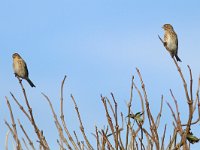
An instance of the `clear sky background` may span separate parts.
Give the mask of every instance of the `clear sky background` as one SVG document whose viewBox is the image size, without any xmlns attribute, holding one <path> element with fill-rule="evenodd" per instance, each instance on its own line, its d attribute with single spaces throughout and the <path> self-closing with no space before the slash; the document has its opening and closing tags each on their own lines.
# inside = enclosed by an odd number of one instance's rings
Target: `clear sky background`
<svg viewBox="0 0 200 150">
<path fill-rule="evenodd" d="M 5 100 L 6 95 L 11 103 L 15 117 L 19 118 L 33 140 L 37 140 L 33 130 L 28 121 L 13 101 L 9 93 L 11 91 L 24 104 L 20 87 L 17 80 L 13 75 L 12 62 L 12 54 L 15 52 L 19 53 L 26 62 L 29 68 L 30 78 L 37 87 L 32 89 L 27 82 L 23 81 L 25 87 L 36 119 L 52 149 L 58 149 L 56 141 L 58 137 L 49 106 L 41 94 L 42 91 L 49 96 L 56 110 L 59 115 L 59 108 L 60 84 L 65 74 L 67 78 L 64 90 L 64 107 L 66 121 L 68 126 L 71 131 L 80 129 L 75 112 L 73 104 L 70 98 L 70 94 L 73 94 L 77 102 L 87 134 L 94 144 L 94 137 L 89 134 L 95 131 L 95 124 L 101 129 L 107 123 L 105 119 L 105 113 L 100 98 L 100 94 L 110 97 L 110 92 L 113 92 L 118 103 L 120 111 L 126 115 L 126 103 L 129 99 L 130 92 L 131 76 L 136 74 L 136 66 L 141 70 L 146 87 L 149 100 L 154 116 L 156 116 L 159 110 L 161 95 L 164 94 L 164 100 L 173 104 L 173 100 L 170 96 L 169 89 L 172 89 L 178 101 L 183 120 L 186 120 L 188 108 L 185 102 L 185 97 L 182 83 L 172 59 L 159 40 L 157 35 L 163 36 L 163 32 L 162 25 L 166 23 L 172 24 L 179 37 L 179 57 L 183 60 L 180 64 L 188 82 L 189 80 L 187 65 L 191 66 L 194 77 L 194 86 L 197 87 L 200 65 L 199 61 L 200 51 L 199 37 L 200 33 L 200 1 L 190 1 L 186 2 L 170 0 L 166 1 L 142 1 L 126 0 L 122 1 L 116 0 L 86 0 L 82 1 L 74 0 L 59 0 L 55 1 L 51 0 L 22 0 L 14 1 L 9 0 L 5 1 L 0 1 L 0 89 L 0 127 L 1 131 L 0 140 L 0 149 L 4 148 L 5 135 L 8 130 L 4 123 L 4 118 L 10 122 L 8 111 Z M 165 123 L 172 124 L 172 117 L 168 107 L 164 102 L 163 115 L 161 129 L 163 129 Z M 135 96 L 132 109 L 134 112 L 142 110 L 138 103 L 139 99 Z M 196 136 L 200 137 L 199 128 L 192 128 Z M 196 144 L 192 149 L 197 149 L 200 144 Z M 168 127 L 167 132 L 171 135 L 171 131 Z M 139 86 L 138 78 L 135 79 Z"/>
</svg>

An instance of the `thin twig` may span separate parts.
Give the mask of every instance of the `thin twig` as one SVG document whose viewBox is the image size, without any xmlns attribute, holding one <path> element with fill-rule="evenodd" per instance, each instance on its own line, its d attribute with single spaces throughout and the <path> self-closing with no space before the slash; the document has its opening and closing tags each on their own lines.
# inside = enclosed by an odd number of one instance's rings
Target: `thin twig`
<svg viewBox="0 0 200 150">
<path fill-rule="evenodd" d="M 61 110 L 60 114 L 61 112 L 60 117 L 62 122 L 63 128 L 64 126 L 64 131 L 65 131 L 67 135 L 69 140 L 72 144 L 75 150 L 79 150 L 78 149 L 77 145 L 76 145 L 74 140 L 69 131 L 66 124 L 63 111 L 63 94 L 64 84 L 67 76 L 65 75 L 63 80 L 61 84 L 60 100 L 60 110 Z"/>
<path fill-rule="evenodd" d="M 25 139 L 23 137 L 22 140 L 27 150 L 29 150 L 28 145 L 26 143 Z"/>
<path fill-rule="evenodd" d="M 156 127 L 158 128 L 160 123 L 160 119 L 162 114 L 163 102 L 163 96 L 162 94 L 161 101 L 160 110 L 157 116 L 156 121 Z"/>
<path fill-rule="evenodd" d="M 5 97 L 6 99 L 7 105 L 9 109 L 11 121 L 12 121 L 12 125 L 13 129 L 14 139 L 17 145 L 16 149 L 17 148 L 19 150 L 21 149 L 21 144 L 19 139 L 18 136 L 16 125 L 15 120 L 13 115 L 11 106 L 9 101 L 7 97 Z"/>
<path fill-rule="evenodd" d="M 30 106 L 27 96 L 26 92 L 22 83 L 22 81 L 17 75 L 17 78 L 21 87 L 21 88 L 23 92 L 24 97 L 26 104 L 27 108 L 28 107 L 30 119 L 31 119 L 30 121 L 34 128 L 36 134 L 40 142 L 38 142 L 42 145 L 43 149 L 48 150 L 50 149 L 46 140 L 42 132 L 41 132 L 36 124 L 35 120 L 33 116 L 32 109 Z"/>
<path fill-rule="evenodd" d="M 128 105 L 128 114 L 126 115 L 129 115 L 131 111 L 131 108 L 133 96 L 133 84 L 134 76 L 132 76 L 132 79 L 130 93 L 130 99 Z M 130 121 L 130 117 L 128 117 L 128 120 L 126 134 L 126 142 L 125 149 L 127 150 L 128 146 L 129 136 L 129 131 Z"/>
<path fill-rule="evenodd" d="M 8 130 L 6 134 L 5 143 L 5 150 L 8 150 L 8 140 L 10 131 Z"/>
<path fill-rule="evenodd" d="M 29 115 L 22 105 L 21 105 L 12 93 L 10 92 L 11 95 L 14 100 L 17 104 L 21 110 L 26 116 L 29 120 L 30 122 L 31 120 L 31 119 Z"/>
<path fill-rule="evenodd" d="M 80 150 L 81 150 L 80 140 L 79 142 L 78 137 L 75 131 L 74 130 L 75 139 L 76 137 L 77 144 Z"/>
<path fill-rule="evenodd" d="M 160 146 L 159 142 L 159 138 L 156 125 L 153 117 L 150 110 L 149 105 L 149 104 L 146 91 L 144 82 L 143 81 L 141 74 L 138 68 L 136 68 L 138 75 L 139 76 L 142 88 L 145 101 L 146 108 L 147 114 L 149 121 L 150 128 L 152 133 L 153 139 L 151 139 L 155 142 L 156 148 L 158 150 L 159 150 L 160 147 L 159 144 Z"/>
<path fill-rule="evenodd" d="M 106 117 L 110 128 L 115 142 L 115 147 L 116 145 L 116 144 L 118 141 L 118 140 L 115 134 L 115 131 L 112 119 L 108 111 L 107 103 L 106 102 L 106 98 L 102 96 L 101 97 L 102 101 L 104 105 L 104 108 L 106 112 Z"/>
<path fill-rule="evenodd" d="M 164 143 L 166 131 L 166 126 L 168 125 L 165 124 L 164 132 L 162 137 L 161 150 L 164 150 Z"/>
<path fill-rule="evenodd" d="M 20 122 L 19 118 L 18 120 L 18 124 L 19 122 L 20 127 L 22 130 L 25 136 L 29 142 L 30 145 L 33 150 L 35 150 L 35 148 L 32 141 L 31 140 L 26 132 L 24 128 Z"/>
<path fill-rule="evenodd" d="M 71 93 L 71 97 L 75 107 L 75 111 L 76 110 L 80 125 L 80 129 L 83 136 L 85 140 L 87 145 L 89 148 L 89 149 L 93 150 L 94 149 L 91 145 L 85 133 L 83 124 L 82 123 L 81 117 L 79 111 L 75 100 L 72 94 Z"/>
<path fill-rule="evenodd" d="M 46 96 L 43 92 L 42 94 L 46 99 L 48 102 L 50 107 L 53 114 L 54 119 L 59 135 L 60 139 L 61 138 L 68 148 L 72 150 L 72 149 L 66 138 L 64 137 L 63 130 L 57 118 L 57 116 L 54 110 L 51 102 L 47 95 Z"/>
</svg>

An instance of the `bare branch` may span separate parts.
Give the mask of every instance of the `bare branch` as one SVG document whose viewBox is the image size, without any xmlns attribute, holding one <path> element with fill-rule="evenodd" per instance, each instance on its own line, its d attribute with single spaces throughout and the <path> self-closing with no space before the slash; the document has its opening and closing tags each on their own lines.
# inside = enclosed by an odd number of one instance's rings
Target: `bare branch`
<svg viewBox="0 0 200 150">
<path fill-rule="evenodd" d="M 51 102 L 47 95 L 46 96 L 43 92 L 42 94 L 46 99 L 48 102 L 50 107 L 53 114 L 54 119 L 59 135 L 60 139 L 61 138 L 68 148 L 72 150 L 72 149 L 67 140 L 64 136 L 63 134 L 63 130 L 57 118 L 57 116 L 54 110 Z"/>
<path fill-rule="evenodd" d="M 128 105 L 128 114 L 126 115 L 129 115 L 131 111 L 131 108 L 133 96 L 133 84 L 134 76 L 132 76 L 132 79 L 130 93 L 130 99 Z M 129 138 L 128 140 L 129 134 L 130 120 L 129 116 L 128 119 L 126 134 L 126 142 L 125 149 L 127 150 L 128 146 L 128 144 Z"/>
<path fill-rule="evenodd" d="M 94 150 L 93 149 L 93 148 L 90 143 L 85 133 L 84 129 L 80 115 L 76 102 L 72 94 L 71 97 L 75 107 L 75 111 L 76 110 L 80 125 L 80 129 L 83 136 L 85 140 L 87 145 L 89 148 L 90 149 Z"/>
<path fill-rule="evenodd" d="M 18 120 L 18 124 L 19 122 L 20 127 L 22 130 L 25 136 L 29 142 L 30 145 L 33 150 L 35 150 L 35 148 L 32 141 L 31 140 L 26 132 L 24 128 L 20 122 L 19 118 Z"/>
<path fill-rule="evenodd" d="M 162 115 L 163 101 L 163 96 L 162 94 L 161 101 L 160 110 L 158 114 L 156 120 L 156 124 L 155 122 L 157 129 L 159 127 L 161 115 Z"/>
<path fill-rule="evenodd" d="M 30 121 L 34 128 L 36 134 L 40 142 L 40 143 L 44 149 L 48 149 L 48 150 L 50 149 L 46 140 L 42 132 L 41 132 L 36 124 L 35 120 L 33 116 L 32 109 L 29 104 L 29 103 L 26 92 L 22 83 L 22 80 L 17 76 L 19 83 L 23 92 L 24 98 L 26 103 L 26 107 L 27 106 L 29 111 L 29 115 L 28 116 L 26 115 L 27 117 L 30 116 L 31 121 L 30 119 Z"/>
<path fill-rule="evenodd" d="M 12 109 L 9 101 L 7 97 L 5 97 L 6 99 L 7 105 L 9 109 L 11 121 L 12 121 L 12 125 L 13 129 L 12 128 L 14 139 L 17 145 L 16 147 L 18 150 L 22 149 L 20 141 L 18 137 L 17 128 L 16 130 L 16 125 L 12 111 Z"/>
<path fill-rule="evenodd" d="M 5 143 L 5 150 L 8 150 L 8 139 L 10 131 L 8 130 L 6 134 Z"/>
</svg>

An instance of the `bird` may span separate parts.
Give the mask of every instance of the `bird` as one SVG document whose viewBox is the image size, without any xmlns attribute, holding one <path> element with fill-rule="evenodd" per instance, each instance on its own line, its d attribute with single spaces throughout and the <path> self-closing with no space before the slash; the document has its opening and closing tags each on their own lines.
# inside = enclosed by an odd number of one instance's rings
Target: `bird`
<svg viewBox="0 0 200 150">
<path fill-rule="evenodd" d="M 24 79 L 29 83 L 31 87 L 35 87 L 35 86 L 31 80 L 30 81 L 29 76 L 28 69 L 26 63 L 18 53 L 14 53 L 12 56 L 13 60 L 13 68 L 15 76 L 19 77 L 20 78 Z"/>
<path fill-rule="evenodd" d="M 173 26 L 170 24 L 165 24 L 161 27 L 163 28 L 165 32 L 164 35 L 164 39 L 163 43 L 165 47 L 170 54 L 172 58 L 175 56 L 176 60 L 181 62 L 181 60 L 178 56 L 178 37 L 175 31 L 174 30 Z"/>
</svg>

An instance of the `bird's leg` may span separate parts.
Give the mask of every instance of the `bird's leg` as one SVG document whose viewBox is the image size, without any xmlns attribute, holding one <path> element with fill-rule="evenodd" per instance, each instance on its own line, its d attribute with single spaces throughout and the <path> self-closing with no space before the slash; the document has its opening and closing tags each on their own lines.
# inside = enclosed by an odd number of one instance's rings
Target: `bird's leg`
<svg viewBox="0 0 200 150">
<path fill-rule="evenodd" d="M 16 76 L 21 84 L 22 80 L 21 78 L 20 80 L 20 78 L 17 74 Z"/>
<path fill-rule="evenodd" d="M 171 51 L 169 51 L 172 58 L 176 55 L 175 52 Z"/>
<path fill-rule="evenodd" d="M 167 45 L 167 42 L 163 42 L 164 47 L 168 46 Z"/>
<path fill-rule="evenodd" d="M 21 80 L 20 77 L 16 74 L 18 73 L 14 73 L 15 77 L 17 77 L 20 82 L 22 82 L 22 78 Z"/>
</svg>

